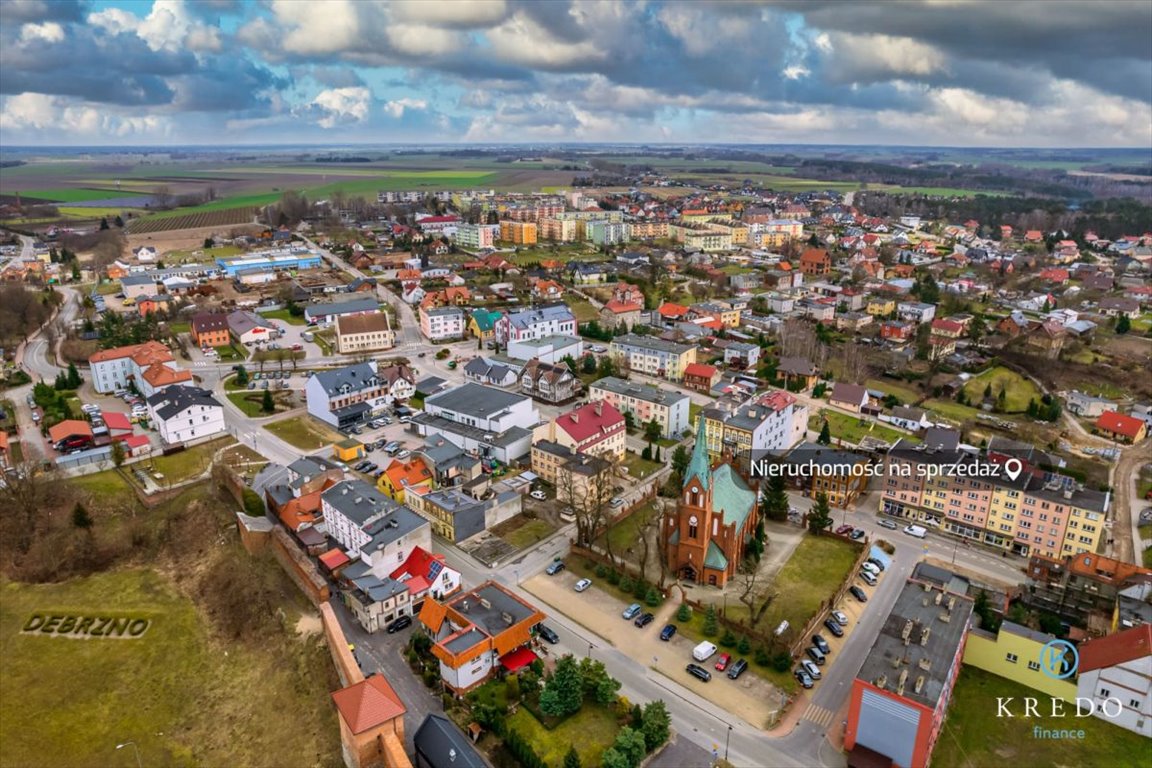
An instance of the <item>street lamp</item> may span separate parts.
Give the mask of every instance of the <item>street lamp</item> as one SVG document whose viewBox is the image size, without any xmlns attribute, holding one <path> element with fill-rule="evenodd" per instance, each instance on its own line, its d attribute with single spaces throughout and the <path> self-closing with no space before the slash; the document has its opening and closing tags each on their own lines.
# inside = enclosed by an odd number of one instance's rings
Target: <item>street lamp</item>
<svg viewBox="0 0 1152 768">
<path fill-rule="evenodd" d="M 590 658 L 590 655 L 593 648 L 593 645 L 590 641 L 588 645 L 587 657 Z"/>
<path fill-rule="evenodd" d="M 136 757 L 138 768 L 142 768 L 142 763 L 137 745 L 134 741 L 129 741 L 116 745 L 115 749 L 119 750 L 130 745 L 132 746 Z"/>
<path fill-rule="evenodd" d="M 729 724 L 727 730 L 726 740 L 725 747 L 725 755 L 724 757 L 725 761 L 728 761 L 729 755 L 729 746 L 731 733 L 733 729 L 733 725 Z"/>
</svg>

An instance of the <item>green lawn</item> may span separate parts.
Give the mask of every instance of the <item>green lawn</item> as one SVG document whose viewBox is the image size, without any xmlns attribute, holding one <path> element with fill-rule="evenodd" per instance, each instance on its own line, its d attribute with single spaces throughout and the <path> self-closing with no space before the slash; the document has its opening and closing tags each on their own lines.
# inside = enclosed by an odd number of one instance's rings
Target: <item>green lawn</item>
<svg viewBox="0 0 1152 768">
<path fill-rule="evenodd" d="M 531 744 L 540 758 L 549 766 L 560 766 L 570 747 L 575 746 L 582 766 L 599 766 L 601 755 L 615 740 L 619 727 L 614 714 L 607 708 L 586 704 L 581 711 L 567 719 L 551 731 L 544 728 L 526 708 L 521 707 L 507 721 L 508 727 L 517 731 Z"/>
<path fill-rule="evenodd" d="M 578 323 L 583 323 L 590 322 L 599 318 L 598 312 L 592 304 L 586 300 L 578 297 L 574 294 L 568 294 L 565 298 L 565 302 L 572 311 Z"/>
<path fill-rule="evenodd" d="M 650 501 L 625 518 L 609 528 L 606 534 L 602 534 L 601 541 L 606 537 L 614 553 L 624 553 L 626 549 L 635 545 L 639 538 L 639 531 L 658 511 L 654 503 Z"/>
<path fill-rule="evenodd" d="M 247 416 L 251 418 L 256 418 L 274 415 L 263 411 L 263 390 L 258 389 L 250 391 L 240 391 L 229 393 L 226 397 Z M 273 401 L 279 411 L 287 410 L 287 406 L 284 402 L 285 391 L 273 390 Z"/>
<path fill-rule="evenodd" d="M 904 405 L 911 405 L 919 400 L 924 396 L 919 391 L 905 383 L 896 381 L 891 379 L 883 378 L 885 379 L 871 379 L 867 380 L 866 385 L 869 389 L 875 389 L 895 396 L 901 400 Z"/>
<path fill-rule="evenodd" d="M 690 401 L 689 404 L 689 416 L 688 423 L 693 432 L 697 428 L 696 424 L 697 416 L 705 407 L 694 402 Z"/>
<path fill-rule="evenodd" d="M 519 549 L 524 549 L 542 540 L 553 533 L 555 529 L 547 521 L 540 519 L 530 519 L 521 517 L 518 525 L 505 532 L 501 533 L 500 537 L 510 545 Z"/>
<path fill-rule="evenodd" d="M 622 463 L 628 470 L 630 476 L 634 478 L 641 479 L 647 478 L 651 474 L 661 468 L 664 464 L 653 461 L 646 460 L 637 454 L 626 452 Z M 666 448 L 661 450 L 666 453 Z"/>
<path fill-rule="evenodd" d="M 978 409 L 963 405 L 952 400 L 936 399 L 930 399 L 923 402 L 921 406 L 945 418 L 958 423 L 974 420 L 979 411 Z"/>
<path fill-rule="evenodd" d="M 169 330 L 172 334 L 176 335 L 190 332 L 190 322 L 170 322 L 168 325 Z"/>
<path fill-rule="evenodd" d="M 221 361 L 244 360 L 246 356 L 240 349 L 232 345 L 214 347 Z"/>
<path fill-rule="evenodd" d="M 114 497 L 132 493 L 132 489 L 124 477 L 114 470 L 107 470 L 101 472 L 69 478 L 67 482 L 84 490 L 96 496 L 107 497 Z"/>
<path fill-rule="evenodd" d="M 29 585 L 0 580 L 0 651 L 4 659 L 4 695 L 0 697 L 0 765 L 105 768 L 137 765 L 130 748 L 117 752 L 116 744 L 134 741 L 142 764 L 154 768 L 199 765 L 293 765 L 307 754 L 311 765 L 336 765 L 339 761 L 338 727 L 326 686 L 331 664 L 326 651 L 315 649 L 305 657 L 303 642 L 279 648 L 279 659 L 265 647 L 223 641 L 212 633 L 205 616 L 164 577 L 150 570 L 121 570 L 55 584 Z M 20 632 L 33 614 L 115 615 L 150 619 L 150 626 L 139 639 L 71 639 Z M 246 725 L 281 707 L 288 707 L 298 718 L 274 718 L 252 734 Z M 234 557 L 248 556 L 237 546 Z"/>
<path fill-rule="evenodd" d="M 1074 718 L 1074 708 L 1064 707 L 1065 717 L 1053 719 L 1047 697 L 1041 696 L 1038 707 L 1039 717 L 1020 717 L 1022 698 L 1039 696 L 1035 690 L 985 671 L 964 666 L 955 686 L 942 732 L 937 742 L 932 761 L 933 768 L 981 768 L 992 765 L 1045 766 L 1080 766 L 1090 768 L 1147 765 L 1152 755 L 1152 745 L 1146 738 L 1094 717 Z M 1036 739 L 1033 728 L 1037 726 L 1047 730 L 1083 730 L 1084 739 Z M 1014 697 L 1015 718 L 997 717 L 997 697 Z"/>
<path fill-rule="evenodd" d="M 1142 557 L 1143 566 L 1146 568 L 1152 568 L 1152 548 L 1148 548 L 1143 550 Z"/>
<path fill-rule="evenodd" d="M 893 443 L 900 439 L 913 439 L 908 434 L 880 424 L 872 419 L 825 409 L 819 414 L 813 415 L 810 419 L 810 428 L 817 431 L 821 430 L 823 418 L 828 419 L 832 441 L 841 440 L 847 443 L 857 444 L 867 436 Z"/>
<path fill-rule="evenodd" d="M 1003 411 L 1009 413 L 1026 412 L 1029 400 L 1041 401 L 1041 394 L 1034 384 L 1019 374 L 1004 367 L 995 367 L 970 380 L 963 388 L 971 403 L 978 404 L 982 401 L 986 387 L 990 384 L 993 398 L 997 398 L 1001 388 L 1005 388 L 1005 403 Z"/>
<path fill-rule="evenodd" d="M 816 612 L 822 601 L 828 600 L 851 571 L 861 545 L 844 541 L 838 537 L 805 535 L 787 562 L 777 575 L 772 587 L 779 597 L 767 611 L 759 624 L 764 627 L 775 627 L 783 620 L 788 620 L 791 626 L 797 629 L 804 627 Z M 747 610 L 741 603 L 735 610 L 730 602 L 727 615 L 732 619 Z"/>
<path fill-rule="evenodd" d="M 153 460 L 155 471 L 163 474 L 165 483 L 178 483 L 200 475 L 208 468 L 215 453 L 223 448 L 235 443 L 234 439 L 229 436 L 216 439 L 168 456 L 156 456 Z"/>
<path fill-rule="evenodd" d="M 267 319 L 278 320 L 293 325 L 305 325 L 306 321 L 303 316 L 298 317 L 291 315 L 287 309 L 259 312 L 259 315 Z"/>
<path fill-rule="evenodd" d="M 141 193 L 127 190 L 78 188 L 59 188 L 22 191 L 21 196 L 25 199 L 39 199 L 60 202 L 84 202 L 117 198 L 124 198 L 136 196 Z"/>
<path fill-rule="evenodd" d="M 299 416 L 263 425 L 263 428 L 294 446 L 301 449 L 310 451 L 337 442 L 343 438 L 339 433 L 309 416 Z"/>
</svg>

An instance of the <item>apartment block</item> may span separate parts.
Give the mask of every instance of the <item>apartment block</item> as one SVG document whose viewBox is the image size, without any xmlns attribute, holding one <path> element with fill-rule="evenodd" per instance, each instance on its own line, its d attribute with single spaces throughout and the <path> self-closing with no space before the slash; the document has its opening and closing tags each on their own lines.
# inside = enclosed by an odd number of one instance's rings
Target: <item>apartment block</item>
<svg viewBox="0 0 1152 768">
<path fill-rule="evenodd" d="M 517 245 L 533 245 L 537 243 L 537 224 L 531 221 L 519 221 L 505 220 L 500 223 L 500 240 Z"/>
<path fill-rule="evenodd" d="M 421 306 L 418 311 L 421 331 L 425 337 L 432 341 L 446 341 L 464 338 L 468 327 L 469 317 L 463 309 L 456 307 L 428 308 Z"/>
<path fill-rule="evenodd" d="M 613 377 L 605 377 L 589 385 L 589 399 L 593 401 L 602 400 L 608 402 L 621 413 L 630 412 L 638 425 L 655 419 L 660 426 L 663 438 L 678 438 L 689 426 L 689 397 L 685 394 L 668 390 L 649 384 L 636 383 Z"/>
<path fill-rule="evenodd" d="M 493 248 L 500 234 L 500 225 L 472 224 L 460 224 L 456 229 L 455 242 L 460 248 L 477 250 L 475 249 Z"/>
<path fill-rule="evenodd" d="M 747 469 L 749 459 L 755 454 L 786 451 L 803 440 L 808 429 L 808 408 L 784 390 L 773 390 L 733 409 L 707 408 L 700 413 L 706 425 L 705 438 L 709 455 L 714 459 L 726 454 L 732 455 Z"/>
<path fill-rule="evenodd" d="M 546 218 L 538 221 L 538 239 L 553 242 L 573 242 L 577 240 L 580 234 L 577 220 L 573 219 Z"/>
<path fill-rule="evenodd" d="M 180 368 L 167 346 L 155 341 L 150 341 L 142 344 L 103 350 L 90 356 L 89 361 L 93 386 L 98 393 L 105 393 L 127 388 L 133 382 L 141 394 L 148 397 L 173 384 L 192 384 L 192 372 Z"/>
<path fill-rule="evenodd" d="M 615 338 L 611 343 L 609 351 L 613 358 L 633 371 L 674 381 L 679 381 L 683 379 L 685 367 L 696 362 L 697 347 L 668 341 L 655 337 L 626 334 Z"/>
</svg>

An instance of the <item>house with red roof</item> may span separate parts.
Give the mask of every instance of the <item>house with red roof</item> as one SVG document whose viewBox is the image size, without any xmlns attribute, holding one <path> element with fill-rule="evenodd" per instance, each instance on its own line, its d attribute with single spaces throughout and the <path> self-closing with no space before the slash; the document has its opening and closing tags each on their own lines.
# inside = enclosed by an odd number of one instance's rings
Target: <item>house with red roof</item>
<svg viewBox="0 0 1152 768">
<path fill-rule="evenodd" d="M 1070 278 L 1070 273 L 1068 269 L 1062 268 L 1047 268 L 1039 273 L 1039 280 L 1059 285 L 1066 283 Z"/>
<path fill-rule="evenodd" d="M 708 395 L 714 386 L 719 382 L 721 375 L 719 369 L 714 366 L 700 363 L 691 363 L 684 368 L 684 386 L 688 388 Z"/>
<path fill-rule="evenodd" d="M 1036 243 L 1043 241 L 1043 233 L 1039 230 L 1027 230 L 1024 236 L 1025 242 Z"/>
<path fill-rule="evenodd" d="M 111 436 L 115 437 L 122 435 L 133 433 L 133 425 L 127 413 L 119 412 L 110 412 L 103 413 L 103 418 Z"/>
<path fill-rule="evenodd" d="M 1097 420 L 1094 426 L 1096 432 L 1117 441 L 1134 444 L 1143 440 L 1147 435 L 1147 424 L 1142 420 L 1113 410 L 1104 412 Z"/>
<path fill-rule="evenodd" d="M 619 459 L 624 456 L 626 439 L 626 424 L 623 414 L 609 402 L 596 400 L 567 413 L 559 415 L 552 421 L 550 439 L 576 452 Z"/>
<path fill-rule="evenodd" d="M 805 275 L 821 276 L 831 273 L 832 263 L 831 257 L 825 249 L 808 248 L 802 253 L 800 259 L 800 271 Z"/>
<path fill-rule="evenodd" d="M 346 763 L 353 768 L 372 768 L 383 765 L 387 768 L 411 768 L 411 763 L 406 754 L 404 740 L 404 714 L 408 711 L 393 688 L 381 674 L 375 674 L 334 692 L 331 696 L 339 714 L 340 729 Z"/>
<path fill-rule="evenodd" d="M 416 546 L 402 565 L 390 574 L 390 578 L 404 585 L 408 591 L 413 614 L 418 614 L 427 595 L 438 601 L 448 597 L 461 589 L 461 576 L 460 572 L 448 566 L 446 559 L 442 554 L 428 552 L 422 548 Z"/>
<path fill-rule="evenodd" d="M 533 297 L 542 301 L 552 301 L 561 299 L 564 292 L 563 286 L 553 280 L 541 279 L 536 282 L 531 291 Z"/>
<path fill-rule="evenodd" d="M 1106 636 L 1090 640 L 1078 647 L 1079 660 L 1077 684 L 1077 698 L 1095 702 L 1093 715 L 1113 724 L 1152 739 L 1152 624 L 1143 624 Z"/>
<path fill-rule="evenodd" d="M 684 320 L 690 312 L 689 307 L 669 302 L 665 302 L 658 308 L 657 312 L 665 322 L 674 322 Z"/>
</svg>

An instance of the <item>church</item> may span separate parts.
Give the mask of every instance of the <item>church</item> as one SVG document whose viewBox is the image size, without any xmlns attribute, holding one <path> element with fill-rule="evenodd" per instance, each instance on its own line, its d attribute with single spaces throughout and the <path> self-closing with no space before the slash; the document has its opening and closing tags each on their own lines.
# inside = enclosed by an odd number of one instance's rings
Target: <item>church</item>
<svg viewBox="0 0 1152 768">
<path fill-rule="evenodd" d="M 735 575 L 757 524 L 757 492 L 751 488 L 730 464 L 723 460 L 714 469 L 709 461 L 704 419 L 700 417 L 693 453 L 685 474 L 683 486 L 675 512 L 665 517 L 664 530 L 670 571 L 681 580 L 722 587 Z"/>
</svg>

